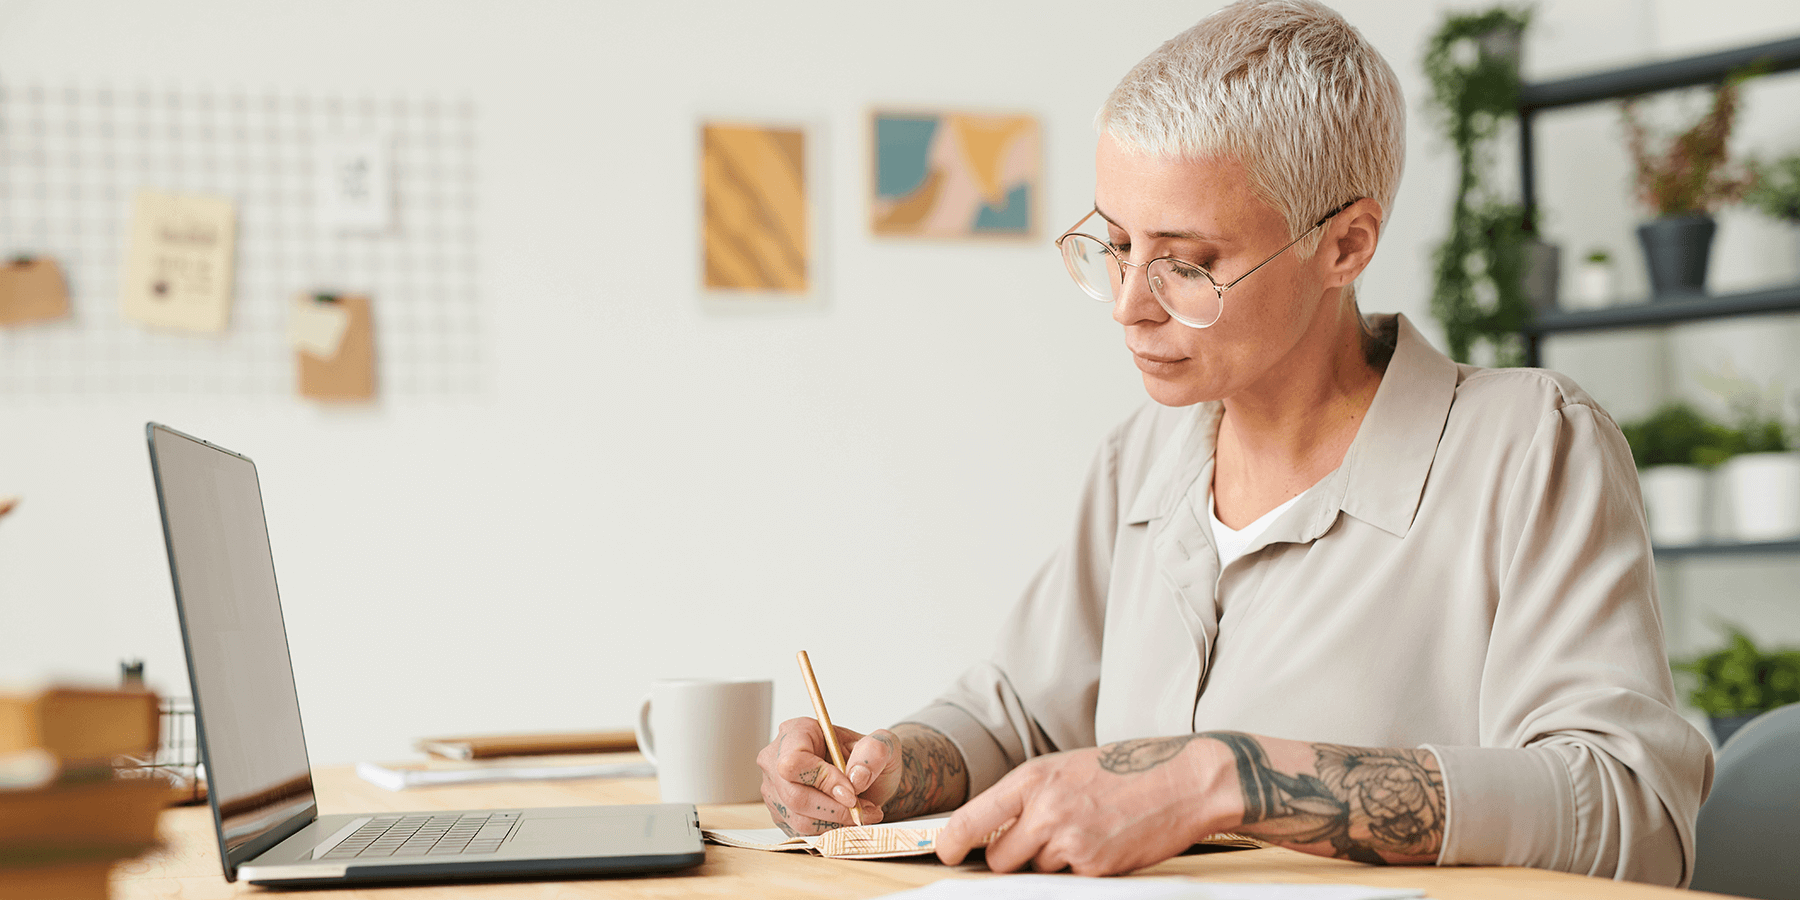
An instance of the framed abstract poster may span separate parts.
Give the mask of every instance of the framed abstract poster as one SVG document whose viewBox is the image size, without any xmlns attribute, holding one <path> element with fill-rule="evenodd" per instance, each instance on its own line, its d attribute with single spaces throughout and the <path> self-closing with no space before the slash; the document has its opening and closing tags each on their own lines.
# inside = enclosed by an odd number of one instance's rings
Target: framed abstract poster
<svg viewBox="0 0 1800 900">
<path fill-rule="evenodd" d="M 817 265 L 814 255 L 812 208 L 809 196 L 806 129 L 801 126 L 704 121 L 700 128 L 701 262 L 703 287 L 715 297 L 782 299 L 804 298 L 812 291 Z"/>
<path fill-rule="evenodd" d="M 953 238 L 996 237 L 1029 238 L 1035 235 L 1041 187 L 1041 130 L 1034 116 L 971 113 L 878 111 L 873 114 L 873 171 L 872 230 L 876 235 Z"/>
</svg>

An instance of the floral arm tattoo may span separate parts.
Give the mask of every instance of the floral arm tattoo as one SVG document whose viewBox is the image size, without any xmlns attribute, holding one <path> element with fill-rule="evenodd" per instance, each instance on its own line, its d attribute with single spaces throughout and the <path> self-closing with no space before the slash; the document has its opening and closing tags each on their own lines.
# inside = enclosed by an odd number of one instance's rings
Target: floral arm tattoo
<svg viewBox="0 0 1800 900">
<path fill-rule="evenodd" d="M 1275 843 L 1301 845 L 1328 843 L 1337 857 L 1384 865 L 1389 857 L 1434 858 L 1441 852 L 1445 823 L 1445 787 L 1435 756 L 1428 750 L 1374 749 L 1315 742 L 1315 773 L 1276 771 L 1258 739 L 1238 732 L 1209 732 L 1175 737 L 1130 740 L 1102 747 L 1101 766 L 1117 774 L 1132 774 L 1158 767 L 1176 756 L 1190 741 L 1206 738 L 1222 742 L 1233 754 L 1245 812 L 1241 831 Z"/>
<path fill-rule="evenodd" d="M 901 754 L 902 766 L 901 780 L 894 796 L 883 805 L 883 820 L 893 821 L 936 812 L 946 812 L 960 806 L 967 799 L 968 783 L 967 768 L 959 748 L 944 734 L 928 726 L 916 723 L 902 723 L 891 729 L 899 741 Z"/>
</svg>

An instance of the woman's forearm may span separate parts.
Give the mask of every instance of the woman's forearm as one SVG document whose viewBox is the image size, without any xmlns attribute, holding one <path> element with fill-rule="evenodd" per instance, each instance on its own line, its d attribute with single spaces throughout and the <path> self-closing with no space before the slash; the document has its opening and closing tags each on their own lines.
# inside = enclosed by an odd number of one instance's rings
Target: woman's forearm
<svg viewBox="0 0 1800 900">
<path fill-rule="evenodd" d="M 947 736 L 933 728 L 915 723 L 903 723 L 891 729 L 900 743 L 902 766 L 901 780 L 895 794 L 883 807 L 883 819 L 891 821 L 953 810 L 965 802 L 968 794 L 968 772 L 960 750 Z"/>
<path fill-rule="evenodd" d="M 1235 732 L 1208 732 L 1183 736 L 1129 740 L 1101 748 L 1100 766 L 1118 775 L 1144 772 L 1175 760 L 1190 743 L 1204 738 L 1220 742 L 1229 750 L 1243 804 L 1241 825 L 1228 829 L 1303 851 L 1372 863 L 1431 863 L 1439 857 L 1445 829 L 1445 786 L 1435 755 L 1424 749 L 1367 748 L 1276 739 Z"/>
</svg>

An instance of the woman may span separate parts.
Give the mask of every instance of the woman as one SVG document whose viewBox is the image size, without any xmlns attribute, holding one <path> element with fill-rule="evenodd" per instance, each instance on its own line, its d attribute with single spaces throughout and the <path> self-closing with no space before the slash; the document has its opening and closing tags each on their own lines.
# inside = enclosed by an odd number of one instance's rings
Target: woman
<svg viewBox="0 0 1800 900">
<path fill-rule="evenodd" d="M 1402 316 L 1363 317 L 1352 287 L 1375 251 L 1398 185 L 1404 145 L 1403 101 L 1391 69 L 1341 17 L 1310 0 L 1249 0 L 1210 16 L 1145 59 L 1117 86 L 1100 115 L 1095 210 L 1057 241 L 1078 284 L 1111 306 L 1153 401 L 1110 435 L 1095 463 L 1075 530 L 1013 610 L 993 660 L 971 669 L 935 703 L 889 730 L 855 734 L 846 774 L 829 765 L 816 722 L 792 719 L 762 755 L 765 800 L 781 827 L 806 833 L 849 823 L 853 803 L 867 822 L 956 809 L 938 854 L 954 864 L 985 835 L 1012 823 L 985 851 L 991 868 L 1113 874 L 1161 861 L 1215 831 L 1243 832 L 1301 850 L 1370 862 L 1527 865 L 1670 884 L 1689 880 L 1694 820 L 1712 775 L 1708 743 L 1675 713 L 1634 469 L 1617 425 L 1570 381 L 1551 372 L 1460 367 L 1429 346 Z"/>
</svg>

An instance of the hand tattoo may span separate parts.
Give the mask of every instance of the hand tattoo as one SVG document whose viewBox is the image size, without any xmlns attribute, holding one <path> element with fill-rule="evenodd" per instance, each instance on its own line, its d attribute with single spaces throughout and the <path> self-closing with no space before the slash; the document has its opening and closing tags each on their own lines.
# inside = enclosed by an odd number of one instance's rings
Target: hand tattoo
<svg viewBox="0 0 1800 900">
<path fill-rule="evenodd" d="M 1383 853 L 1410 857 L 1435 856 L 1442 848 L 1445 803 L 1443 780 L 1431 752 L 1360 748 L 1324 743 L 1313 744 L 1317 774 L 1276 772 L 1256 738 L 1237 732 L 1210 732 L 1192 736 L 1217 739 L 1234 754 L 1245 806 L 1244 831 L 1279 843 L 1308 844 L 1328 841 L 1337 856 L 1367 863 L 1385 864 Z M 1353 834 L 1367 831 L 1369 838 L 1360 840 Z"/>
<path fill-rule="evenodd" d="M 1178 755 L 1189 742 L 1202 736 L 1198 734 L 1180 736 L 1132 739 L 1103 746 L 1099 761 L 1103 768 L 1116 774 L 1132 774 L 1156 767 Z"/>
</svg>

